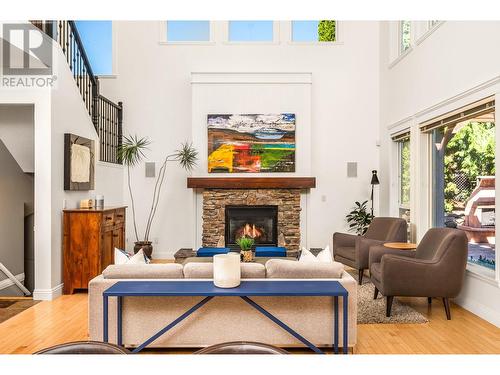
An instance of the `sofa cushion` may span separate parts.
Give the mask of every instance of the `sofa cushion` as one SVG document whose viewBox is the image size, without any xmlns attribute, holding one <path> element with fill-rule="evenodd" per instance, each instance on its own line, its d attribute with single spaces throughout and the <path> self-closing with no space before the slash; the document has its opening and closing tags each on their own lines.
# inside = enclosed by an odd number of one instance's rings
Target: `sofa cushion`
<svg viewBox="0 0 500 375">
<path fill-rule="evenodd" d="M 278 259 L 272 259 L 266 262 L 266 272 L 267 278 L 298 279 L 330 278 L 340 278 L 344 270 L 344 267 L 341 263 L 335 262 L 328 263 L 324 262 L 301 262 Z"/>
<path fill-rule="evenodd" d="M 191 279 L 209 279 L 213 278 L 213 263 L 203 262 L 190 262 L 184 265 L 184 277 Z M 241 278 L 247 279 L 256 278 L 266 278 L 266 269 L 264 265 L 257 263 L 241 263 Z"/>
<path fill-rule="evenodd" d="M 174 263 L 170 263 L 168 264 L 132 264 L 110 265 L 103 272 L 103 277 L 106 279 L 183 279 L 183 269 L 182 265 Z"/>
</svg>

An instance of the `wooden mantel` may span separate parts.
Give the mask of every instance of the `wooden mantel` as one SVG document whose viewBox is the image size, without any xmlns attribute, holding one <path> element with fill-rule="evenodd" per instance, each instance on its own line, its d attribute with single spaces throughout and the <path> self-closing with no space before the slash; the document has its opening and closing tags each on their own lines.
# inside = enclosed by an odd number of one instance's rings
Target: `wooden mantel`
<svg viewBox="0 0 500 375">
<path fill-rule="evenodd" d="M 316 187 L 316 177 L 188 177 L 187 182 L 187 188 L 214 189 L 310 189 Z"/>
</svg>

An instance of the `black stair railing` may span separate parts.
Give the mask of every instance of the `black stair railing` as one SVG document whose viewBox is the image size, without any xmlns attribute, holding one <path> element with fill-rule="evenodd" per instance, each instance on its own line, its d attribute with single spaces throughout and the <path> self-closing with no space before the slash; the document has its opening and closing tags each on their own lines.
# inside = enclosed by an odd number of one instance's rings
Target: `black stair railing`
<svg viewBox="0 0 500 375">
<path fill-rule="evenodd" d="M 112 163 L 120 164 L 121 162 L 118 157 L 117 149 L 121 145 L 122 135 L 123 106 L 122 102 L 115 103 L 100 94 L 98 77 L 94 75 L 93 71 L 74 21 L 31 21 L 32 24 L 44 32 L 56 41 L 60 46 L 68 64 L 87 110 L 90 116 L 100 140 L 100 160 Z"/>
</svg>

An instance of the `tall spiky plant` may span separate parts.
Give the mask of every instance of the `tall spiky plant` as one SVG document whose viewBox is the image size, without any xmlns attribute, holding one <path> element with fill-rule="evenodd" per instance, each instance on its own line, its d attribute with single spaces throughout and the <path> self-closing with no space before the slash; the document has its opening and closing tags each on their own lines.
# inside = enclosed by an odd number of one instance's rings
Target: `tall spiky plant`
<svg viewBox="0 0 500 375">
<path fill-rule="evenodd" d="M 160 200 L 161 191 L 165 177 L 168 162 L 178 162 L 182 168 L 183 168 L 187 171 L 191 171 L 196 164 L 198 153 L 194 147 L 186 142 L 182 144 L 180 149 L 175 151 L 173 154 L 167 155 L 160 169 L 156 180 L 151 208 L 149 214 L 145 232 L 144 241 L 148 241 L 153 221 L 156 214 L 157 207 Z"/>
<path fill-rule="evenodd" d="M 196 164 L 198 153 L 192 144 L 183 143 L 180 149 L 169 155 L 167 155 L 163 162 L 156 179 L 152 202 L 146 225 L 143 241 L 148 242 L 151 228 L 157 209 L 160 199 L 161 191 L 165 177 L 168 162 L 178 161 L 181 167 L 188 171 L 192 170 Z M 137 227 L 135 209 L 135 202 L 132 190 L 130 174 L 130 168 L 135 166 L 141 162 L 145 157 L 145 150 L 147 150 L 150 143 L 148 137 L 139 138 L 136 136 L 124 136 L 121 144 L 118 148 L 118 155 L 119 159 L 127 168 L 127 178 L 132 209 L 134 229 L 136 242 L 139 242 L 139 237 Z"/>
<path fill-rule="evenodd" d="M 135 207 L 135 203 L 132 190 L 130 174 L 130 168 L 139 164 L 145 157 L 145 150 L 147 150 L 150 143 L 149 139 L 147 137 L 139 138 L 135 135 L 123 136 L 122 143 L 118 148 L 117 152 L 119 161 L 121 161 L 127 168 L 127 180 L 132 209 L 134 230 L 137 243 L 139 240 L 136 220 Z"/>
</svg>

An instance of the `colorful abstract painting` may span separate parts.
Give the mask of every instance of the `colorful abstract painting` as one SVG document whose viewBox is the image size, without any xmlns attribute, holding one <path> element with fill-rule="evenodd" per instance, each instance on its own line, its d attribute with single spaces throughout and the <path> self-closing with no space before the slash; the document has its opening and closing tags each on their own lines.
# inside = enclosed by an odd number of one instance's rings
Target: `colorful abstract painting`
<svg viewBox="0 0 500 375">
<path fill-rule="evenodd" d="M 296 125 L 295 114 L 284 113 L 282 114 L 244 114 L 240 115 L 222 114 L 208 115 L 208 173 L 243 173 L 276 172 L 295 172 L 295 129 Z"/>
</svg>

